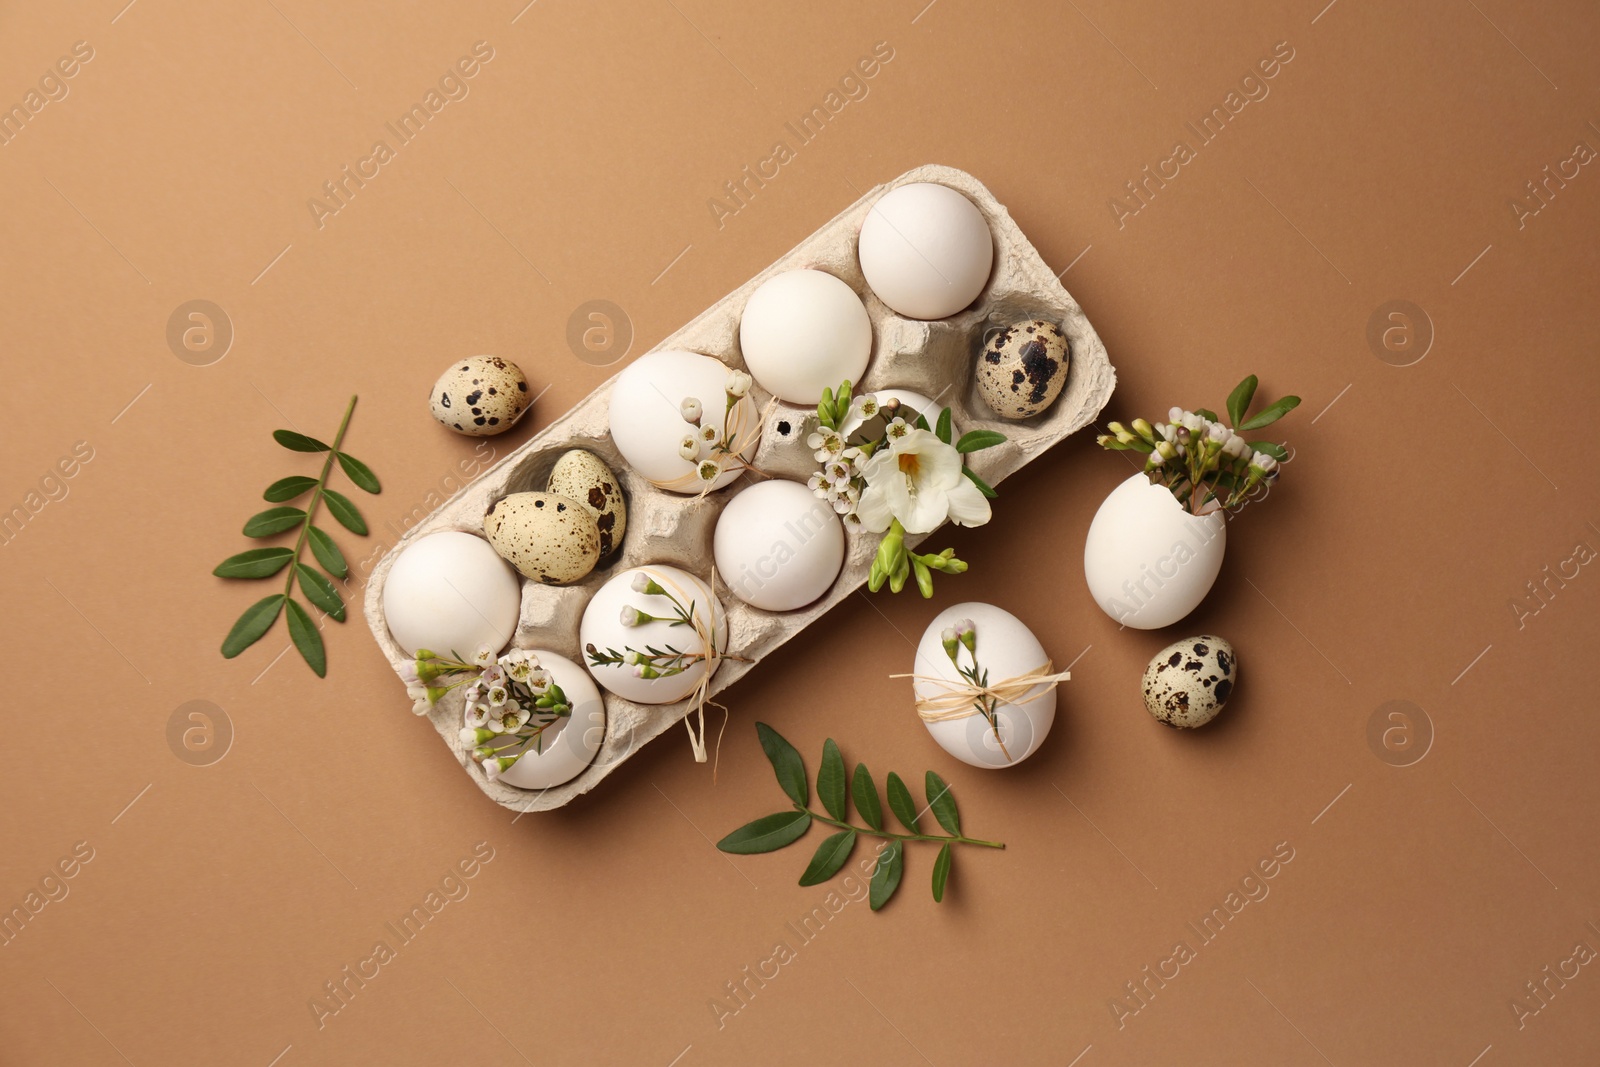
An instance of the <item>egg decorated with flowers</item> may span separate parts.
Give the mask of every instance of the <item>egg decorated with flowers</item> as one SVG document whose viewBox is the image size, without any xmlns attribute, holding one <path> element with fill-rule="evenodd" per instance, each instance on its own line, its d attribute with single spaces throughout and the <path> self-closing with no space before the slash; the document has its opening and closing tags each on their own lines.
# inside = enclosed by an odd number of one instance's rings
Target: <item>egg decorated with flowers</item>
<svg viewBox="0 0 1600 1067">
<path fill-rule="evenodd" d="M 1020 619 L 997 606 L 969 601 L 952 606 L 934 617 L 918 643 L 912 676 L 918 714 L 935 742 L 953 757 L 973 766 L 994 770 L 1015 765 L 1036 752 L 1053 726 L 1057 704 L 1056 684 L 1065 680 L 1065 672 L 1056 673 L 1041 643 Z"/>
<path fill-rule="evenodd" d="M 673 565 L 653 564 L 625 570 L 613 576 L 595 594 L 586 607 L 578 630 L 587 670 L 602 687 L 617 695 L 643 704 L 669 704 L 688 698 L 717 668 L 721 655 L 727 652 L 728 628 L 726 613 L 705 581 Z"/>
<path fill-rule="evenodd" d="M 738 477 L 754 454 L 761 433 L 760 414 L 749 393 L 753 383 L 750 375 L 708 355 L 682 350 L 667 350 L 646 354 L 620 373 L 610 388 L 609 419 L 611 439 L 631 467 L 662 490 L 689 494 L 720 488 Z"/>
<path fill-rule="evenodd" d="M 463 757 L 477 763 L 491 779 L 523 789 L 545 789 L 567 782 L 587 768 L 603 744 L 606 731 L 606 713 L 601 693 L 584 668 L 563 656 L 544 650 L 515 649 L 498 658 L 500 692 L 481 684 L 465 701 L 460 739 L 465 747 Z M 497 707 L 489 701 L 490 694 L 502 701 Z"/>
</svg>

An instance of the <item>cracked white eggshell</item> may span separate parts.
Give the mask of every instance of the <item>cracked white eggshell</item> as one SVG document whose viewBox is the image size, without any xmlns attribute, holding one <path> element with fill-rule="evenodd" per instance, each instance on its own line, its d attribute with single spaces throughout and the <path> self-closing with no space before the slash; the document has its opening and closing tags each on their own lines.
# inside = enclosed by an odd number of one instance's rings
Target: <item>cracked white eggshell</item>
<svg viewBox="0 0 1600 1067">
<path fill-rule="evenodd" d="M 410 655 L 422 647 L 440 654 L 471 655 L 482 644 L 498 652 L 509 642 L 516 628 L 520 613 L 521 585 L 516 573 L 485 539 L 463 531 L 443 531 L 425 536 L 404 549 L 395 560 L 383 588 L 384 617 L 397 644 Z"/>
<path fill-rule="evenodd" d="M 1222 564 L 1226 542 L 1226 520 L 1220 511 L 1203 517 L 1191 515 L 1165 486 L 1153 484 L 1144 473 L 1135 473 L 1118 485 L 1098 508 L 1086 537 L 1084 565 L 1088 588 L 1101 609 L 1122 625 L 1146 630 L 1172 625 L 1191 613 L 1210 591 Z"/>
<path fill-rule="evenodd" d="M 728 590 L 747 604 L 767 611 L 782 612 L 801 608 L 823 595 L 835 580 L 844 562 L 845 539 L 842 521 L 831 505 L 798 482 L 777 479 L 752 485 L 737 493 L 727 504 L 718 519 L 714 535 L 714 554 L 718 573 Z"/>
<path fill-rule="evenodd" d="M 703 647 L 693 627 L 657 620 L 637 626 L 624 626 L 621 621 L 622 608 L 629 605 L 654 616 L 673 616 L 672 604 L 663 596 L 639 594 L 631 587 L 635 575 L 645 573 L 686 605 L 693 600 L 693 615 L 707 622 L 717 648 L 727 651 L 728 626 L 726 613 L 703 580 L 674 566 L 653 564 L 624 570 L 607 581 L 586 605 L 579 629 L 580 649 L 592 644 L 602 651 L 613 649 L 621 653 L 630 645 L 641 652 L 648 646 L 696 653 Z M 590 673 L 602 687 L 624 698 L 645 704 L 670 704 L 688 697 L 708 670 L 704 659 L 678 674 L 649 679 L 635 677 L 629 665 L 587 666 Z"/>
<path fill-rule="evenodd" d="M 913 390 L 895 387 L 890 387 L 869 392 L 881 405 L 892 399 L 925 416 L 931 426 L 935 424 L 942 408 L 949 405 L 940 405 L 923 394 Z M 857 412 L 847 417 L 839 427 L 840 433 L 848 439 L 866 420 Z M 953 440 L 960 438 L 960 429 L 952 422 Z"/>
<path fill-rule="evenodd" d="M 724 429 L 728 365 L 713 357 L 683 350 L 667 350 L 645 354 L 620 373 L 613 384 L 609 405 L 609 426 L 613 442 L 631 467 L 643 477 L 659 485 L 694 473 L 695 464 L 681 457 L 679 450 L 682 439 L 697 429 L 683 420 L 680 404 L 684 398 L 698 398 L 703 411 L 700 425 Z M 742 410 L 747 424 L 758 428 L 758 413 L 749 395 L 738 400 L 734 410 Z M 737 478 L 741 472 L 736 466 L 725 470 L 712 484 L 718 489 Z M 670 491 L 694 495 L 701 490 L 699 481 Z M 747 460 L 754 455 L 756 442 L 753 438 L 741 455 Z"/>
<path fill-rule="evenodd" d="M 863 223 L 858 242 L 858 257 L 864 275 L 873 292 L 894 311 L 912 319 L 931 320 L 952 316 L 972 303 L 986 286 L 994 260 L 993 237 L 981 212 L 966 196 L 948 186 L 923 182 L 897 186 L 874 203 Z"/>
<path fill-rule="evenodd" d="M 980 667 L 987 670 L 991 685 L 1042 667 L 1049 657 L 1031 630 L 1014 615 L 994 605 L 970 601 L 947 608 L 934 618 L 918 643 L 913 673 L 920 677 L 912 682 L 917 698 L 936 697 L 947 691 L 939 682 L 921 680 L 928 677 L 958 683 L 963 680 L 942 645 L 942 632 L 967 618 L 977 627 L 976 653 Z M 996 709 L 1003 750 L 985 716 L 976 714 L 924 725 L 939 746 L 962 762 L 985 769 L 1000 769 L 1018 764 L 1038 750 L 1054 723 L 1057 700 L 1056 690 L 1036 684 L 1017 703 L 1001 702 Z M 960 649 L 961 665 L 970 668 L 972 660 L 964 647 Z"/>
<path fill-rule="evenodd" d="M 851 286 L 831 274 L 810 268 L 783 272 L 767 280 L 751 294 L 742 312 L 739 330 L 741 351 L 752 375 L 763 388 L 785 401 L 807 407 L 818 404 L 824 388 L 836 389 L 842 381 L 859 381 L 867 367 L 872 344 L 872 325 L 865 307 Z"/>
<path fill-rule="evenodd" d="M 561 687 L 572 709 L 572 715 L 546 729 L 542 751 L 535 751 L 531 744 L 517 761 L 498 776 L 500 781 L 523 789 L 545 789 L 567 782 L 583 771 L 593 760 L 604 740 L 606 729 L 605 707 L 600 692 L 584 668 L 564 657 L 545 650 L 535 650 L 542 668 L 549 672 L 555 684 Z"/>
</svg>

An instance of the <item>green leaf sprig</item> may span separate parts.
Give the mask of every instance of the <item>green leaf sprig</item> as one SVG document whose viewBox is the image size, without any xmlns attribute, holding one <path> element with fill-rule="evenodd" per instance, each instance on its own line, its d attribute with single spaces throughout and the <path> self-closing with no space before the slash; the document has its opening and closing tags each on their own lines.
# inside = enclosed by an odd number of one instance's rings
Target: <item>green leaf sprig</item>
<svg viewBox="0 0 1600 1067">
<path fill-rule="evenodd" d="M 834 739 L 826 739 L 816 781 L 818 799 L 825 812 L 811 811 L 808 775 L 798 751 L 771 727 L 759 722 L 755 725 L 764 751 L 772 765 L 779 784 L 793 803 L 793 809 L 761 817 L 730 833 L 717 843 L 717 849 L 730 854 L 756 854 L 774 851 L 800 839 L 816 821 L 838 829 L 820 844 L 799 880 L 801 886 L 819 885 L 836 875 L 848 861 L 859 836 L 879 837 L 888 841 L 876 858 L 869 888 L 870 910 L 879 911 L 898 889 L 904 872 L 904 846 L 911 841 L 940 842 L 932 873 L 932 896 L 937 903 L 943 900 L 951 868 L 954 843 L 1004 849 L 1004 843 L 966 837 L 962 833 L 956 803 L 948 785 L 933 770 L 925 773 L 926 806 L 919 811 L 904 781 L 892 771 L 885 780 L 889 809 L 908 834 L 888 830 L 876 784 L 866 765 L 859 762 L 847 785 L 846 765 Z M 929 810 L 947 834 L 926 834 L 921 831 L 920 815 Z M 847 791 L 864 826 L 856 826 L 848 821 Z"/>
<path fill-rule="evenodd" d="M 1258 386 L 1258 376 L 1251 374 L 1241 381 L 1227 398 L 1228 423 L 1224 423 L 1217 413 L 1203 407 L 1192 411 L 1171 407 L 1168 422 L 1153 425 L 1140 417 L 1127 426 L 1115 421 L 1108 424 L 1108 433 L 1097 438 L 1097 443 L 1110 450 L 1135 451 L 1147 455 L 1144 470 L 1155 482 L 1165 485 L 1186 509 L 1196 515 L 1241 508 L 1257 489 L 1276 480 L 1290 452 L 1280 443 L 1264 440 L 1247 440 L 1244 434 L 1259 430 L 1277 421 L 1301 403 L 1299 396 L 1284 396 L 1253 416 L 1246 417 Z"/>
<path fill-rule="evenodd" d="M 273 482 L 263 493 L 265 501 L 279 505 L 257 513 L 244 524 L 243 533 L 252 538 L 269 538 L 299 526 L 294 545 L 250 549 L 227 558 L 212 573 L 222 578 L 265 579 L 289 569 L 283 591 L 263 598 L 245 610 L 221 644 L 222 656 L 232 659 L 264 636 L 285 612 L 291 641 L 318 677 L 326 676 L 326 650 L 319 630 L 310 613 L 293 596 L 297 581 L 306 601 L 338 622 L 346 620 L 346 607 L 333 579 L 344 580 L 350 571 L 342 553 L 330 535 L 313 523 L 320 504 L 351 533 L 364 537 L 369 529 L 354 502 L 328 485 L 335 461 L 354 485 L 373 495 L 382 491 L 378 479 L 367 465 L 341 449 L 358 398 L 352 395 L 332 445 L 291 430 L 277 429 L 272 435 L 279 445 L 293 452 L 326 454 L 319 476 L 292 475 Z M 311 496 L 304 509 L 286 504 L 309 492 Z M 308 545 L 320 571 L 300 558 Z"/>
</svg>

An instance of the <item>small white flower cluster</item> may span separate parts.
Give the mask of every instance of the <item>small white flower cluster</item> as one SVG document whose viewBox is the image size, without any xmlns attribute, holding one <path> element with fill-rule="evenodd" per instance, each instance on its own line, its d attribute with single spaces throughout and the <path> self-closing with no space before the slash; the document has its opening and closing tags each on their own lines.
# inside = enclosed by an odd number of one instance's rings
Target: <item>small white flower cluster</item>
<svg viewBox="0 0 1600 1067">
<path fill-rule="evenodd" d="M 861 448 L 849 445 L 844 435 L 829 426 L 822 426 L 808 436 L 806 443 L 822 467 L 808 478 L 807 486 L 819 498 L 828 502 L 835 512 L 850 522 L 859 522 L 856 509 L 867 482 L 859 466 L 866 456 Z M 875 396 L 868 394 L 855 397 L 851 400 L 848 413 L 839 425 L 860 424 L 878 416 L 883 409 Z M 903 437 L 911 428 L 903 418 L 896 417 L 888 423 L 887 435 L 894 440 Z"/>
<path fill-rule="evenodd" d="M 754 380 L 749 374 L 732 368 L 728 372 L 725 388 L 725 404 L 722 430 L 710 423 L 702 424 L 703 406 L 700 400 L 694 397 L 684 398 L 680 404 L 680 416 L 691 429 L 680 441 L 679 454 L 685 461 L 696 464 L 695 475 L 704 483 L 714 483 L 724 472 L 723 457 L 732 450 L 731 443 L 725 437 L 727 414 L 750 390 Z"/>
<path fill-rule="evenodd" d="M 835 430 L 824 427 L 808 436 L 806 445 L 814 450 L 814 457 L 823 467 L 808 478 L 807 487 L 819 498 L 827 501 L 838 514 L 852 519 L 865 482 L 857 465 L 862 456 L 862 449 L 847 444 L 844 437 Z"/>
<path fill-rule="evenodd" d="M 1245 438 L 1226 425 L 1174 405 L 1169 412 L 1170 423 L 1157 423 L 1149 429 L 1153 432 L 1155 448 L 1146 462 L 1149 467 L 1160 467 L 1167 461 L 1187 456 L 1191 442 L 1212 442 L 1219 452 L 1235 461 L 1245 461 L 1248 467 L 1257 469 L 1267 476 L 1272 476 L 1279 466 L 1276 459 L 1250 447 Z M 1139 431 L 1142 420 L 1135 420 L 1134 430 Z M 1121 429 L 1124 435 L 1127 431 L 1114 423 L 1112 432 Z"/>
<path fill-rule="evenodd" d="M 496 659 L 492 650 L 481 647 L 470 662 L 479 669 L 478 677 L 466 685 L 462 691 L 465 699 L 462 740 L 472 741 L 477 730 L 486 729 L 495 735 L 514 734 L 529 722 L 535 710 L 535 702 L 551 688 L 551 676 L 540 664 L 537 654 L 529 650 L 515 649 Z"/>
</svg>

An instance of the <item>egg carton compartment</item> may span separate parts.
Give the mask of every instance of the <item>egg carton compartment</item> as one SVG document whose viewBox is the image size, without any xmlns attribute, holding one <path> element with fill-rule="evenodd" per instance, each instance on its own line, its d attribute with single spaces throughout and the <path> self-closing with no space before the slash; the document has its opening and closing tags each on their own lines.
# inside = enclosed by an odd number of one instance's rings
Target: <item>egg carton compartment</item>
<svg viewBox="0 0 1600 1067">
<path fill-rule="evenodd" d="M 767 268 L 650 350 L 686 349 L 718 358 L 732 367 L 747 369 L 739 343 L 739 321 L 751 292 L 777 273 L 804 268 L 820 269 L 845 281 L 864 302 L 874 329 L 871 360 L 856 393 L 892 388 L 912 389 L 949 408 L 959 430 L 992 429 L 1007 435 L 1006 443 L 971 455 L 973 470 L 994 486 L 1052 445 L 1095 420 L 1115 387 L 1115 371 L 1088 318 L 991 193 L 970 174 L 932 164 L 917 168 L 871 190 Z M 751 473 L 702 498 L 663 491 L 628 467 L 609 436 L 609 402 L 615 376 L 415 525 L 377 565 L 368 587 L 364 613 L 378 643 L 398 673 L 410 660 L 389 633 L 382 611 L 383 588 L 396 557 L 416 540 L 444 529 L 482 534 L 482 517 L 490 504 L 511 493 L 543 490 L 554 462 L 569 449 L 586 449 L 604 460 L 620 482 L 627 501 L 627 527 L 620 546 L 583 580 L 568 586 L 549 586 L 524 579 L 519 622 L 512 646 L 552 651 L 582 664 L 578 625 L 589 599 L 615 572 L 635 566 L 668 563 L 709 580 L 714 526 L 727 501 L 758 477 Z M 900 185 L 934 182 L 960 191 L 976 205 L 989 225 L 996 253 L 989 281 L 973 305 L 946 320 L 920 321 L 897 316 L 870 291 L 856 257 L 857 236 L 873 202 Z M 524 790 L 486 779 L 458 738 L 463 704 L 458 693 L 447 694 L 428 714 L 438 734 L 483 792 L 500 805 L 520 811 L 557 809 L 590 790 L 641 747 L 691 714 L 690 702 L 645 706 L 602 690 L 607 719 L 603 747 L 587 769 L 567 783 L 540 791 Z M 1042 413 L 1026 420 L 1005 420 L 991 411 L 978 393 L 974 368 L 988 330 L 1031 317 L 1059 324 L 1070 342 L 1070 370 L 1060 397 Z M 726 587 L 739 576 L 718 576 L 717 586 L 729 632 L 728 651 L 746 660 L 723 660 L 708 689 L 713 698 L 865 583 L 880 537 L 846 525 L 846 559 L 834 583 L 819 600 L 797 611 L 772 613 L 743 604 Z M 758 384 L 750 392 L 758 410 L 768 411 L 752 463 L 771 476 L 803 481 L 818 467 L 805 439 L 815 428 L 815 410 L 773 400 Z"/>
</svg>

